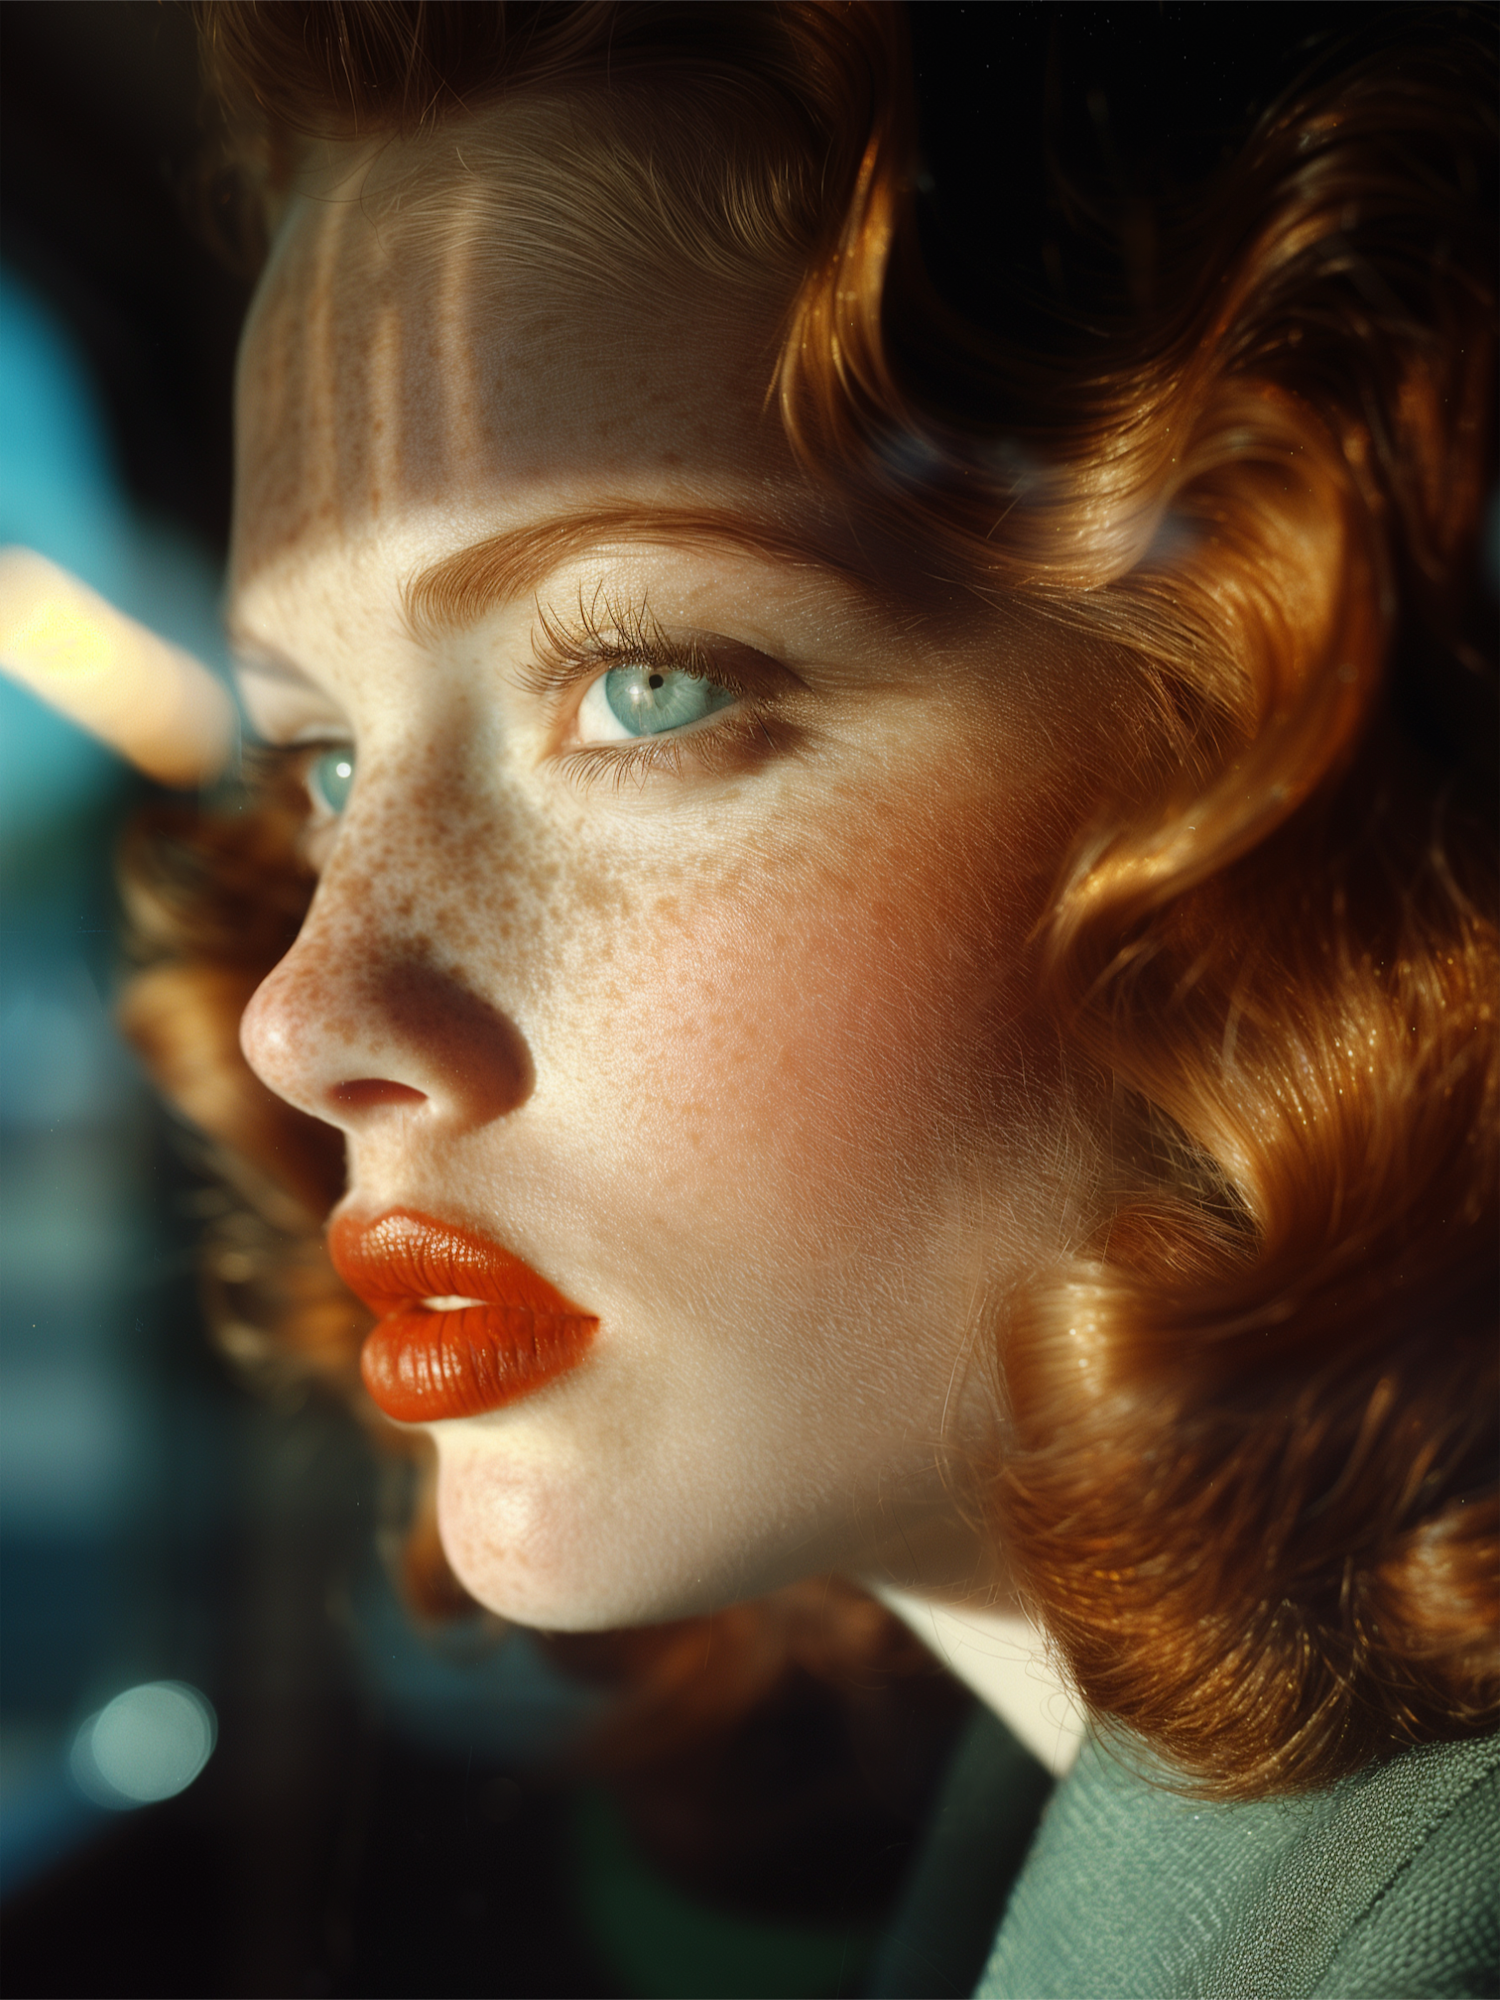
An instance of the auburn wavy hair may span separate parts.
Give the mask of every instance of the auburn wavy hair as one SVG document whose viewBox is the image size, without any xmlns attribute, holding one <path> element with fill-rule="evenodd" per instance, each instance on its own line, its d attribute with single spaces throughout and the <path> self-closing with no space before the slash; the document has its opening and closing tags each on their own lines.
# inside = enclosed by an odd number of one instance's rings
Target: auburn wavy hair
<svg viewBox="0 0 1500 2000">
<path fill-rule="evenodd" d="M 1493 77 L 1487 42 L 1458 11 L 1414 10 L 1397 36 L 1307 75 L 1261 115 L 1237 156 L 1167 219 L 1152 291 L 1041 354 L 959 316 L 927 278 L 919 226 L 917 127 L 903 12 L 880 4 L 278 4 L 206 5 L 200 28 L 249 237 L 274 215 L 307 140 L 408 134 L 518 92 L 667 90 L 696 80 L 744 112 L 726 122 L 716 180 L 664 139 L 651 173 L 615 176 L 634 229 L 708 265 L 722 244 L 781 253 L 802 273 L 770 389 L 800 460 L 977 601 L 1020 607 L 1107 663 L 1128 696 L 1111 795 L 1072 855 L 1044 917 L 1037 959 L 1071 1064 L 1107 1084 L 1109 1165 L 1096 1240 L 1003 1303 L 993 1333 L 1006 1436 L 988 1502 L 1019 1587 L 1093 1714 L 1139 1733 L 1214 1796 L 1304 1790 L 1411 1744 L 1486 1731 L 1497 1723 L 1496 991 L 1492 620 L 1476 548 L 1494 478 Z M 336 1136 L 269 1096 L 238 1054 L 238 1013 L 295 933 L 310 895 L 292 800 L 265 794 L 236 814 L 165 813 L 135 833 L 125 877 L 143 967 L 125 999 L 126 1024 L 173 1098 L 219 1143 L 247 1201 L 209 1248 L 215 1312 L 230 1350 L 269 1369 L 317 1371 L 357 1395 L 355 1356 L 366 1321 L 322 1256 L 320 1219 L 342 1188 Z M 828 1650 L 803 1591 L 720 1616 L 717 1690 L 694 1694 L 699 1720 L 754 1697 L 783 1662 Z M 415 1524 L 408 1580 L 430 1610 L 462 1597 L 443 1567 L 429 1508 Z M 696 1623 L 633 1642 L 682 1695 L 703 1652 Z M 844 1615 L 864 1646 L 892 1645 L 854 1603 Z"/>
</svg>

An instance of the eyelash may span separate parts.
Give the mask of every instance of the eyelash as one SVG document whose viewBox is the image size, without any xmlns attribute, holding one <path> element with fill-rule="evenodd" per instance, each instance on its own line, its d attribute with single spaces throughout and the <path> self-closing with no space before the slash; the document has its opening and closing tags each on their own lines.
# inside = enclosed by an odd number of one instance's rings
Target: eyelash
<svg viewBox="0 0 1500 2000">
<path fill-rule="evenodd" d="M 782 748 L 752 692 L 737 675 L 721 666 L 699 641 L 674 641 L 659 625 L 646 603 L 603 599 L 598 594 L 590 605 L 580 596 L 573 624 L 564 623 L 556 612 L 538 604 L 533 659 L 520 678 L 526 690 L 558 703 L 570 691 L 621 665 L 646 665 L 657 671 L 682 673 L 710 681 L 738 698 L 715 722 L 681 733 L 666 732 L 631 743 L 582 745 L 559 759 L 566 776 L 586 790 L 605 779 L 616 789 L 665 769 L 680 776 L 687 758 L 710 775 L 727 775 L 757 753 L 762 758 Z"/>
</svg>

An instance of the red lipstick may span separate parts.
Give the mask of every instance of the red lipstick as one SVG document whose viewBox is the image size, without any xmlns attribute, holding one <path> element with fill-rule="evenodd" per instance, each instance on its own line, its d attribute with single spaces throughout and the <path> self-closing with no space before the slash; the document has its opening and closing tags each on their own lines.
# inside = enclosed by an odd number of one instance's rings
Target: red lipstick
<svg viewBox="0 0 1500 2000">
<path fill-rule="evenodd" d="M 581 1361 L 598 1324 L 514 1255 L 489 1239 L 412 1211 L 396 1209 L 370 1223 L 340 1215 L 329 1230 L 328 1246 L 335 1268 L 348 1287 L 381 1317 L 362 1348 L 360 1373 L 377 1407 L 395 1420 L 412 1423 L 479 1414 L 503 1407 L 543 1386 Z"/>
</svg>

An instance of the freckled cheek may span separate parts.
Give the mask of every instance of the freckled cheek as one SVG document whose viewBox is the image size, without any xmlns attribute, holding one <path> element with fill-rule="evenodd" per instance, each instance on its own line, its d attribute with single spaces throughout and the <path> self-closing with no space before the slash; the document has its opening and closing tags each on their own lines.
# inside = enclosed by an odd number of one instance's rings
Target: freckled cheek
<svg viewBox="0 0 1500 2000">
<path fill-rule="evenodd" d="M 569 1033 L 598 1094 L 595 1107 L 660 1186 L 673 1177 L 702 1192 L 702 1176 L 752 1172 L 786 1186 L 826 1176 L 862 1176 L 869 1195 L 895 1152 L 934 1145 L 937 1115 L 972 1086 L 975 1050 L 1007 1006 L 1005 973 L 1019 961 L 1026 911 L 992 878 L 982 899 L 956 843 L 930 849 L 925 864 L 913 863 L 917 842 L 772 872 L 760 883 L 706 883 L 677 897 L 669 921 L 639 917 L 613 941 L 609 981 L 586 997 Z"/>
</svg>

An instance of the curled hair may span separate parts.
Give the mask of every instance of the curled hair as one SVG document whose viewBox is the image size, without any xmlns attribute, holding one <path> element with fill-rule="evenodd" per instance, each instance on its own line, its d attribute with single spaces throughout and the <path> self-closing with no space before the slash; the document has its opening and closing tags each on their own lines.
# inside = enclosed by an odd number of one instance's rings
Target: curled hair
<svg viewBox="0 0 1500 2000">
<path fill-rule="evenodd" d="M 1476 588 L 1476 540 L 1494 475 L 1492 228 L 1476 192 L 1494 181 L 1487 51 L 1455 19 L 1300 84 L 1262 115 L 1239 157 L 1172 221 L 1152 309 L 1117 314 L 1108 342 L 1049 359 L 961 322 L 924 275 L 914 199 L 915 125 L 899 11 L 881 6 L 283 6 L 204 9 L 210 64 L 260 195 L 284 181 L 299 135 L 409 131 L 527 86 L 707 67 L 775 107 L 764 138 L 815 193 L 774 217 L 802 271 L 773 382 L 787 434 L 806 465 L 974 603 L 1018 609 L 1105 663 L 1125 695 L 1109 773 L 1036 933 L 1037 978 L 1072 1067 L 1102 1103 L 1109 1134 L 1089 1239 L 1006 1301 L 994 1331 L 1007 1438 L 989 1489 L 994 1525 L 1020 1589 L 1094 1714 L 1137 1730 L 1204 1788 L 1229 1798 L 1303 1789 L 1411 1744 L 1493 1728 L 1497 1709 L 1495 905 L 1492 772 L 1472 750 L 1494 691 Z M 233 940 L 210 910 L 244 874 L 292 885 L 294 844 L 266 863 L 272 808 L 137 869 L 137 901 L 165 951 L 128 1013 L 167 1071 L 195 1116 L 301 1190 L 308 1220 L 335 1190 L 310 1122 L 261 1098 L 222 1027 L 291 933 L 305 880 Z M 307 1266 L 308 1300 L 281 1309 L 282 1341 L 346 1358 L 357 1329 Z"/>
</svg>

